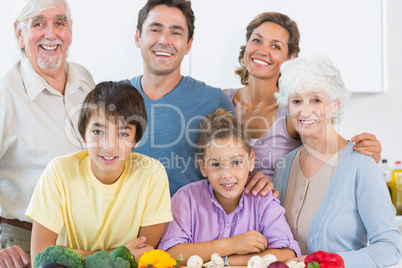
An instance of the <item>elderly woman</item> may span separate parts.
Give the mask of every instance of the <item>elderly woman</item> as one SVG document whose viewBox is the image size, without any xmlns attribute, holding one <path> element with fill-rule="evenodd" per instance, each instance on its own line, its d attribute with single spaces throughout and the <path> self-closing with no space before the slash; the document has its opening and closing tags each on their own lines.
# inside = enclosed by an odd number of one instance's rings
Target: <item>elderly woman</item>
<svg viewBox="0 0 402 268">
<path fill-rule="evenodd" d="M 401 255 L 401 237 L 397 227 L 394 208 L 380 170 L 373 158 L 354 152 L 352 143 L 340 136 L 334 128 L 334 124 L 342 112 L 342 107 L 349 95 L 341 78 L 339 70 L 334 67 L 330 60 L 324 57 L 313 57 L 311 58 L 299 58 L 282 63 L 279 81 L 279 92 L 275 94 L 278 105 L 287 109 L 290 118 L 301 138 L 302 146 L 291 152 L 278 162 L 273 180 L 275 187 L 279 192 L 280 199 L 286 210 L 285 216 L 304 255 L 320 250 L 338 253 L 343 257 L 346 267 L 385 267 L 399 262 Z"/>
</svg>

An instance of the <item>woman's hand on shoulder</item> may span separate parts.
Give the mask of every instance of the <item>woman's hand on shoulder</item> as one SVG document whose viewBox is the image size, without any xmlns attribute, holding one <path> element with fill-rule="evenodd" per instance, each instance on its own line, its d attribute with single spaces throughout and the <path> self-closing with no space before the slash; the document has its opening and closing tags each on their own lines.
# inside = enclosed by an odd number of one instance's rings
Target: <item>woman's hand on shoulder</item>
<svg viewBox="0 0 402 268">
<path fill-rule="evenodd" d="M 351 138 L 351 141 L 355 143 L 355 145 L 353 148 L 354 151 L 361 153 L 365 155 L 373 157 L 378 164 L 381 160 L 381 154 L 382 150 L 381 143 L 376 137 L 374 134 L 366 133 L 362 133 Z"/>
<path fill-rule="evenodd" d="M 268 193 L 272 191 L 273 192 L 273 196 L 277 197 L 279 196 L 279 192 L 275 189 L 273 184 L 268 177 L 261 172 L 257 172 L 252 175 L 247 184 L 245 189 L 245 193 L 247 194 L 251 194 L 255 196 L 259 194 L 264 197 L 268 195 Z"/>
</svg>

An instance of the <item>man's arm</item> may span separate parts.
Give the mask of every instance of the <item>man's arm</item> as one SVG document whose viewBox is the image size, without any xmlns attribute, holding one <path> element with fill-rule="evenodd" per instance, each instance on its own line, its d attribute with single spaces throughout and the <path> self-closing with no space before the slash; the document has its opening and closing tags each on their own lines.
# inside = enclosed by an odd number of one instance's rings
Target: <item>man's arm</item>
<svg viewBox="0 0 402 268">
<path fill-rule="evenodd" d="M 31 264 L 29 256 L 18 246 L 14 246 L 6 248 L 0 250 L 0 268 L 7 268 L 22 267 L 26 268 L 31 267 L 30 263 Z"/>
</svg>

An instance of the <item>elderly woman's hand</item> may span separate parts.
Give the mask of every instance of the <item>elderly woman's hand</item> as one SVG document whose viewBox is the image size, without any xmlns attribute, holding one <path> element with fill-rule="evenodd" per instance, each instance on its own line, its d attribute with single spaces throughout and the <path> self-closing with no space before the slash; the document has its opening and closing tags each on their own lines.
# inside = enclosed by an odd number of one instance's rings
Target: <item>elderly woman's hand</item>
<svg viewBox="0 0 402 268">
<path fill-rule="evenodd" d="M 382 150 L 381 143 L 376 137 L 374 134 L 366 133 L 362 133 L 351 138 L 351 141 L 355 143 L 356 144 L 353 149 L 357 152 L 361 153 L 365 155 L 373 157 L 378 164 L 381 160 L 381 152 Z"/>
</svg>

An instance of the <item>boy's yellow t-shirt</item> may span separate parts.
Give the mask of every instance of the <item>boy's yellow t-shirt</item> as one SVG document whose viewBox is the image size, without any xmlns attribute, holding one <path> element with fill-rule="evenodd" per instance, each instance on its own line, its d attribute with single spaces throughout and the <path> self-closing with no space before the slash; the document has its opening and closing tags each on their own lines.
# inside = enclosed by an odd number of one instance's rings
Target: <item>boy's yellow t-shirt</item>
<svg viewBox="0 0 402 268">
<path fill-rule="evenodd" d="M 131 153 L 121 177 L 112 185 L 104 185 L 93 175 L 90 165 L 90 160 L 87 150 L 56 158 L 50 162 L 39 180 L 27 210 L 26 215 L 52 231 L 59 234 L 57 244 L 73 248 L 90 251 L 115 248 L 137 238 L 140 226 L 147 226 L 172 221 L 168 180 L 166 172 L 161 163 L 154 159 L 138 153 Z"/>
</svg>

